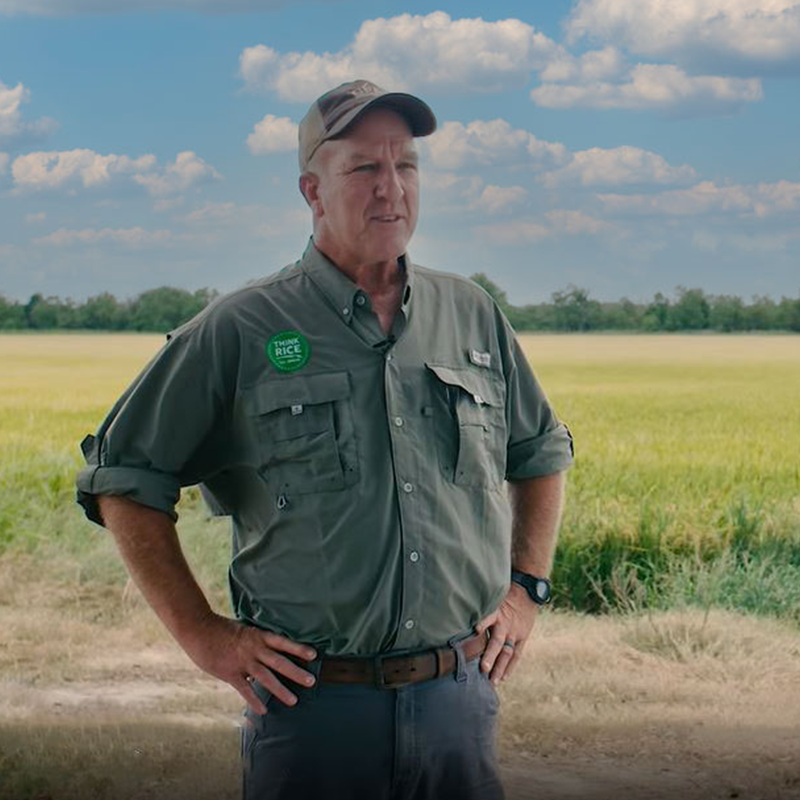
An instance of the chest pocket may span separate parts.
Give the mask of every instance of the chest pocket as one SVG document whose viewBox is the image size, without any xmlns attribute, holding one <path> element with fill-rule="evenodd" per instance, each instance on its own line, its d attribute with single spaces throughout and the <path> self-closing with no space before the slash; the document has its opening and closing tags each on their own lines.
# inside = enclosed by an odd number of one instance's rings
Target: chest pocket
<svg viewBox="0 0 800 800">
<path fill-rule="evenodd" d="M 488 372 L 479 372 L 473 368 L 425 363 L 434 378 L 433 397 L 437 420 L 436 428 L 440 465 L 445 474 L 455 483 L 466 486 L 496 489 L 501 486 L 505 476 L 507 433 L 505 414 L 505 382 L 500 377 Z"/>
<path fill-rule="evenodd" d="M 348 372 L 336 372 L 273 379 L 254 386 L 247 399 L 248 412 L 253 418 L 261 462 L 261 470 L 270 484 L 281 494 L 292 495 L 341 490 L 357 482 L 359 473 L 356 441 Z"/>
</svg>

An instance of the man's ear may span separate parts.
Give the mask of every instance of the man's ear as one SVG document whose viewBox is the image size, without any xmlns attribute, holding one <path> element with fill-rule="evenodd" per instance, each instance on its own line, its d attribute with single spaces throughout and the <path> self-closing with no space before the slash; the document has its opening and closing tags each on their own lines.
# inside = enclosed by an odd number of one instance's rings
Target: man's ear
<svg viewBox="0 0 800 800">
<path fill-rule="evenodd" d="M 322 205 L 319 193 L 319 180 L 318 176 L 310 172 L 305 172 L 299 178 L 299 188 L 301 193 L 314 214 L 315 217 L 321 217 L 323 213 Z"/>
</svg>

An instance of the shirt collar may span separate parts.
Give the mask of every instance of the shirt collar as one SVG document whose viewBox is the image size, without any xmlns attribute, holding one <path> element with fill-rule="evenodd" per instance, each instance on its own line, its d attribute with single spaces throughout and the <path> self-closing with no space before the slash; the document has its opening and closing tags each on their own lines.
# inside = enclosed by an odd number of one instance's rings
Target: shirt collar
<svg viewBox="0 0 800 800">
<path fill-rule="evenodd" d="M 301 267 L 330 302 L 341 319 L 348 324 L 352 321 L 355 304 L 360 296 L 366 297 L 365 293 L 357 286 L 322 253 L 315 245 L 312 236 L 301 259 Z M 403 293 L 401 308 L 406 314 L 412 293 L 414 268 L 407 255 L 402 255 L 399 260 L 405 271 L 406 283 Z"/>
</svg>

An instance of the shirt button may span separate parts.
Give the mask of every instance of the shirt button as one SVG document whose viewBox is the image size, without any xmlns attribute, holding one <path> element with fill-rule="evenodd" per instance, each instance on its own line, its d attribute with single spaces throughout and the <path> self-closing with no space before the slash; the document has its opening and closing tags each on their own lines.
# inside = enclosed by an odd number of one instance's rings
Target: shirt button
<svg viewBox="0 0 800 800">
<path fill-rule="evenodd" d="M 394 356 L 390 353 L 389 352 L 386 356 L 386 361 L 388 362 L 392 361 L 393 357 Z"/>
<path fill-rule="evenodd" d="M 359 295 L 356 299 L 356 301 L 357 305 L 362 306 L 365 304 L 366 300 L 364 296 L 363 295 Z"/>
<path fill-rule="evenodd" d="M 412 492 L 414 488 L 412 484 L 409 482 L 407 482 L 403 484 L 403 488 L 404 492 L 408 493 Z"/>
<path fill-rule="evenodd" d="M 404 421 L 402 417 L 398 416 L 394 418 L 394 422 L 395 426 L 399 427 L 403 427 Z"/>
<path fill-rule="evenodd" d="M 342 311 L 343 315 L 347 316 L 350 312 L 350 308 L 346 307 L 342 309 Z"/>
<path fill-rule="evenodd" d="M 411 630 L 414 626 L 414 620 L 410 619 L 405 622 L 405 628 L 409 630 Z"/>
<path fill-rule="evenodd" d="M 412 551 L 409 555 L 409 557 L 411 561 L 416 563 L 419 559 L 419 553 L 416 551 Z"/>
</svg>

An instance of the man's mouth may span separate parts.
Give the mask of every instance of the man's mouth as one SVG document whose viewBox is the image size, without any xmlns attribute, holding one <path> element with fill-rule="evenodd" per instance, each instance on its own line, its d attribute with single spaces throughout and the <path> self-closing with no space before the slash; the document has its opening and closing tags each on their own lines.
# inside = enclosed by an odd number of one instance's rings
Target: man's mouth
<svg viewBox="0 0 800 800">
<path fill-rule="evenodd" d="M 373 217 L 374 220 L 381 222 L 392 223 L 398 221 L 403 218 L 398 215 L 378 215 Z"/>
</svg>

